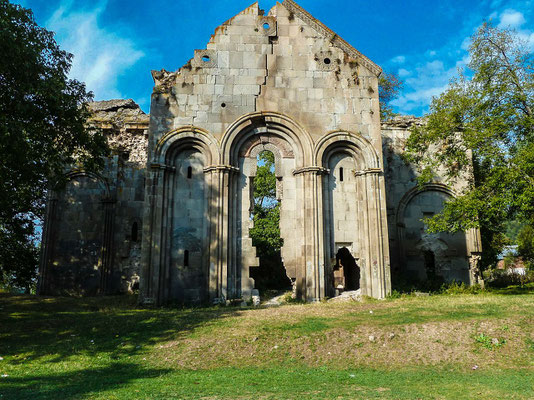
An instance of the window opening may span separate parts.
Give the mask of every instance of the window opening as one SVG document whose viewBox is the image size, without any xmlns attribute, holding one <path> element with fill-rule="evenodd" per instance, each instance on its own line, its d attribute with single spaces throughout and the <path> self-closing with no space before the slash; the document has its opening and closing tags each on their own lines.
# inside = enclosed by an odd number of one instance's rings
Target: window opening
<svg viewBox="0 0 534 400">
<path fill-rule="evenodd" d="M 340 167 L 339 172 L 339 178 L 342 183 L 344 179 L 343 171 L 343 167 Z"/>
<path fill-rule="evenodd" d="M 189 265 L 189 252 L 190 251 L 186 250 L 184 252 L 184 267 L 190 266 Z"/>
<path fill-rule="evenodd" d="M 202 61 L 207 62 L 208 62 L 210 61 L 210 57 L 208 55 L 204 55 L 203 57 L 202 55 Z"/>
<path fill-rule="evenodd" d="M 266 30 L 270 28 L 270 27 L 269 23 L 264 23 L 263 26 L 264 30 L 265 28 Z"/>
<path fill-rule="evenodd" d="M 191 179 L 192 177 L 192 168 L 190 165 L 187 170 L 187 179 Z"/>
<path fill-rule="evenodd" d="M 131 241 L 133 242 L 137 242 L 138 240 L 138 226 L 137 222 L 135 222 L 132 224 L 131 233 Z"/>
<path fill-rule="evenodd" d="M 324 64 L 329 65 L 331 62 L 332 61 L 328 58 L 324 58 Z"/>
<path fill-rule="evenodd" d="M 424 258 L 424 262 L 428 280 L 432 280 L 436 279 L 436 273 L 435 256 L 434 252 L 433 252 L 429 250 L 425 250 L 423 254 Z"/>
</svg>

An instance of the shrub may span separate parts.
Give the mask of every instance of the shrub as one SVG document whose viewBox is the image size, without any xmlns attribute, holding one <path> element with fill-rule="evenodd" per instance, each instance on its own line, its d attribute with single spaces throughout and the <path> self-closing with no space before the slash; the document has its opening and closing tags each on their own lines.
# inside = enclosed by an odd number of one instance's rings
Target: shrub
<svg viewBox="0 0 534 400">
<path fill-rule="evenodd" d="M 503 288 L 514 285 L 523 286 L 529 283 L 534 283 L 534 271 L 528 271 L 524 274 L 520 274 L 512 272 L 506 270 L 502 270 L 492 269 L 494 270 L 489 270 L 488 277 L 486 281 L 487 285 L 491 287 L 498 288 Z"/>
<path fill-rule="evenodd" d="M 451 282 L 453 283 L 443 284 L 439 292 L 442 294 L 454 295 L 463 294 L 478 294 L 484 292 L 484 288 L 483 288 L 478 284 L 472 285 L 468 285 L 463 282 Z"/>
</svg>

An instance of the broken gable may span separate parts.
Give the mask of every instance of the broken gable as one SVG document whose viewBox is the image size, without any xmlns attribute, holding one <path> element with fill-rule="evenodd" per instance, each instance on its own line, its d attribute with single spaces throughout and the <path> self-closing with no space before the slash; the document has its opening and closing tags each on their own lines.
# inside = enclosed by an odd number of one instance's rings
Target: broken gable
<svg viewBox="0 0 534 400">
<path fill-rule="evenodd" d="M 175 73 L 153 72 L 156 84 L 151 113 L 156 132 L 154 139 L 159 139 L 162 133 L 182 126 L 193 125 L 209 131 L 218 139 L 231 124 L 245 114 L 268 111 L 288 113 L 316 139 L 333 130 L 345 130 L 359 132 L 379 148 L 378 76 L 381 69 L 358 52 L 292 1 L 286 0 L 272 8 L 267 16 L 255 3 L 217 28 L 205 49 L 195 50 L 193 58 Z"/>
</svg>

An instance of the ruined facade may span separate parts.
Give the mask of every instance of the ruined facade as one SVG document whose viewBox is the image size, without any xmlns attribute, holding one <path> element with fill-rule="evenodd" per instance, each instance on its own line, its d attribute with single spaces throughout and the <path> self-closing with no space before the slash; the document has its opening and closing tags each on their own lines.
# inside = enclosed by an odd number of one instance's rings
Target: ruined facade
<svg viewBox="0 0 534 400">
<path fill-rule="evenodd" d="M 92 105 L 95 115 L 91 123 L 104 128 L 116 153 L 101 176 L 71 170 L 67 187 L 51 193 L 44 232 L 40 288 L 42 293 L 80 292 L 89 294 L 132 290 L 138 283 L 143 303 L 198 303 L 250 298 L 255 285 L 249 271 L 259 263 L 250 237 L 252 198 L 258 153 L 267 150 L 274 154 L 280 214 L 283 265 L 298 297 L 311 301 L 334 295 L 336 289 L 361 288 L 363 294 L 381 299 L 391 291 L 392 274 L 426 280 L 438 275 L 448 280 L 474 281 L 480 245 L 477 232 L 452 235 L 431 235 L 426 233 L 422 219 L 440 211 L 445 200 L 463 188 L 461 184 L 451 188 L 438 179 L 422 190 L 415 188 L 415 169 L 400 158 L 411 124 L 419 122 L 401 117 L 381 126 L 378 96 L 380 68 L 291 0 L 285 0 L 264 15 L 256 3 L 217 28 L 205 49 L 195 51 L 193 58 L 176 72 L 152 71 L 155 83 L 149 117 L 130 101 L 97 102 Z"/>
</svg>

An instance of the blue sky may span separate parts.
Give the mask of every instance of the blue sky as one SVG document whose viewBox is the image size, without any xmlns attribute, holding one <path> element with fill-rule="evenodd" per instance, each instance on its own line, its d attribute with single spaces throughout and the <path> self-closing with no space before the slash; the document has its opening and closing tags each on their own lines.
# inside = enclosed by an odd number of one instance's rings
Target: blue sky
<svg viewBox="0 0 534 400">
<path fill-rule="evenodd" d="M 124 0 L 20 0 L 16 2 L 32 9 L 39 24 L 56 33 L 56 39 L 63 49 L 75 54 L 71 77 L 84 81 L 98 100 L 116 98 L 133 98 L 148 113 L 153 82 L 149 70 L 163 68 L 173 71 L 179 68 L 193 56 L 194 49 L 204 49 L 216 27 L 251 4 L 253 0 L 154 0 L 146 1 Z M 534 49 L 534 0 L 500 0 L 398 0 L 297 0 L 297 2 L 356 48 L 387 71 L 398 73 L 405 83 L 403 93 L 393 104 L 398 112 L 420 116 L 427 110 L 432 96 L 442 93 L 449 81 L 468 60 L 466 51 L 470 37 L 482 22 L 492 19 L 495 25 L 514 28 L 523 37 L 530 50 Z M 267 11 L 275 4 L 274 0 L 260 1 L 260 7 Z"/>
</svg>

